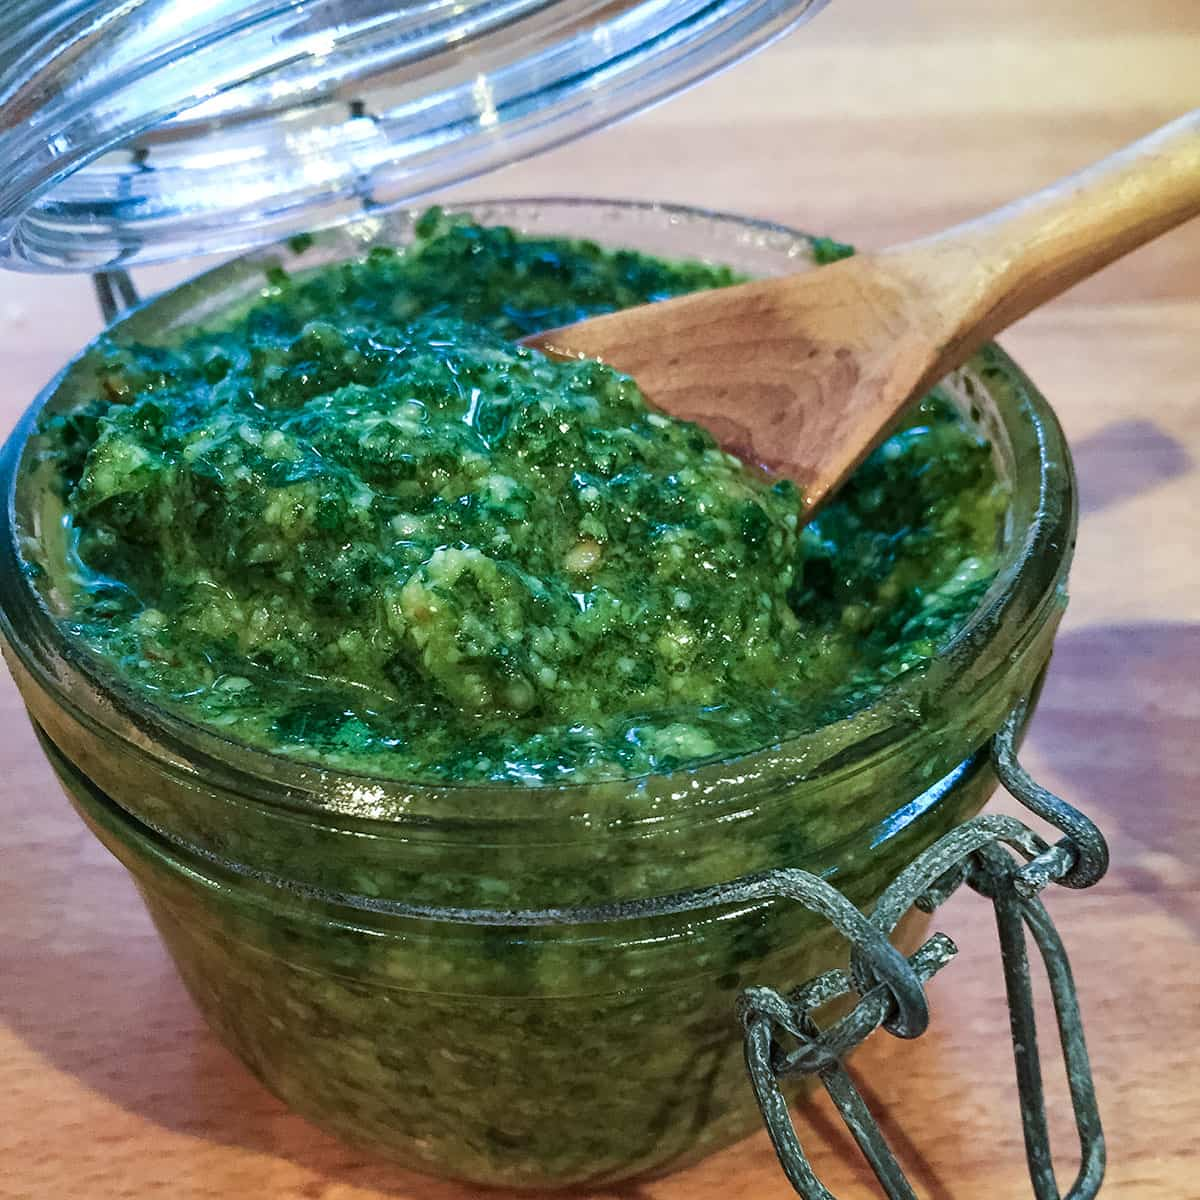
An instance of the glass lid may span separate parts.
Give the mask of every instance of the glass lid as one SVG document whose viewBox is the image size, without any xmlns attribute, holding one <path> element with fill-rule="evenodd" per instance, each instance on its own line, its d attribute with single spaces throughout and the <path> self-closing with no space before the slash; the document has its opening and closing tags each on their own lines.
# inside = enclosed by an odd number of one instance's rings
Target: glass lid
<svg viewBox="0 0 1200 1200">
<path fill-rule="evenodd" d="M 827 0 L 256 0 L 8 0 L 0 5 L 0 195 L 0 266 L 27 270 L 80 271 L 239 249 L 401 204 L 606 124 L 686 87 L 766 43 L 824 6 Z"/>
</svg>

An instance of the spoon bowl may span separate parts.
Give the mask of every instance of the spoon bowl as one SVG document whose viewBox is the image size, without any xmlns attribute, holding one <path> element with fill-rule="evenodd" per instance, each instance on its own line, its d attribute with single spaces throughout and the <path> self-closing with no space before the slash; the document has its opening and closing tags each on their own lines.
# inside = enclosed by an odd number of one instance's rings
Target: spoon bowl
<svg viewBox="0 0 1200 1200">
<path fill-rule="evenodd" d="M 525 343 L 560 357 L 596 358 L 633 377 L 651 403 L 670 415 L 696 422 L 747 463 L 789 477 L 801 487 L 809 518 L 891 429 L 905 407 L 1002 329 L 1117 258 L 1200 212 L 1200 109 L 1082 171 L 984 216 L 924 239 L 876 253 L 857 255 L 815 270 L 694 294 L 613 313 L 525 338 Z"/>
</svg>

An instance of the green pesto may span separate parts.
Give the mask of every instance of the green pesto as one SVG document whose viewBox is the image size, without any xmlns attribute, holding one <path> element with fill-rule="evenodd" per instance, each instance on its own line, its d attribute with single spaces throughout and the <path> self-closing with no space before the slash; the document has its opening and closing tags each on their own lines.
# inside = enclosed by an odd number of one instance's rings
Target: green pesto
<svg viewBox="0 0 1200 1200">
<path fill-rule="evenodd" d="M 965 618 L 993 577 L 1004 494 L 988 449 L 944 398 L 928 397 L 809 527 L 799 529 L 801 501 L 793 486 L 747 470 L 698 428 L 651 411 L 632 381 L 596 363 L 556 363 L 512 344 L 520 335 L 592 314 L 736 281 L 727 269 L 482 227 L 432 211 L 419 224 L 413 247 L 291 277 L 275 270 L 254 304 L 167 347 L 109 344 L 97 396 L 80 410 L 44 423 L 44 442 L 60 476 L 74 559 L 66 627 L 141 692 L 251 743 L 396 778 L 544 783 L 639 775 L 751 750 L 862 706 L 899 673 L 925 663 Z M 850 250 L 822 238 L 826 260 Z"/>
</svg>

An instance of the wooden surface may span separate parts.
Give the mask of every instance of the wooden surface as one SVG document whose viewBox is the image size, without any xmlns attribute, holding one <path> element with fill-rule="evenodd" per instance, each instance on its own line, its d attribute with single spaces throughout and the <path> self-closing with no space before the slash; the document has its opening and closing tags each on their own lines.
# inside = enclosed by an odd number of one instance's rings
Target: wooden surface
<svg viewBox="0 0 1200 1200">
<path fill-rule="evenodd" d="M 1075 446 L 1085 508 L 1069 613 L 1025 758 L 1038 776 L 1101 819 L 1113 843 L 1114 870 L 1092 893 L 1051 898 L 1079 977 L 1110 1147 L 1108 1195 L 1127 1200 L 1190 1200 L 1200 1196 L 1200 749 L 1200 227 L 1191 226 L 1144 250 L 1019 325 L 1004 340 L 1056 404 Z M 1198 103 L 1200 7 L 1190 0 L 1010 0 L 1001 6 L 945 0 L 839 0 L 806 31 L 688 96 L 623 126 L 474 186 L 477 194 L 567 192 L 681 199 L 781 219 L 873 246 L 920 234 L 974 214 L 1096 157 Z M 122 871 L 85 832 L 58 792 L 5 677 L 0 697 L 0 1197 L 343 1200 L 464 1200 L 467 1190 L 410 1176 L 350 1151 L 284 1111 L 215 1043 L 189 1005 Z M 963 895 L 938 920 L 965 949 L 932 987 L 933 1029 L 916 1044 L 878 1037 L 856 1062 L 869 1094 L 880 1102 L 921 1195 L 932 1200 L 1006 1200 L 1027 1195 L 993 932 L 981 902 Z M 84 284 L 0 277 L 0 425 L 7 427 L 42 382 L 97 325 Z M 625 1200 L 783 1200 L 789 1193 L 761 1134 L 675 1178 L 607 1193 Z M 799 1125 L 821 1173 L 842 1200 L 877 1194 L 827 1109 L 818 1107 Z M 1051 1101 L 1061 1128 L 1063 1090 L 1054 1078 Z"/>
</svg>

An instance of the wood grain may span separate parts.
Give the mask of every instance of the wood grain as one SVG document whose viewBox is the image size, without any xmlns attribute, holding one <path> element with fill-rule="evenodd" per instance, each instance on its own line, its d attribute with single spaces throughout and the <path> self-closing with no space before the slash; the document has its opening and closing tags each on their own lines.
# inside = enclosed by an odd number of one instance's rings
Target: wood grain
<svg viewBox="0 0 1200 1200">
<path fill-rule="evenodd" d="M 1020 324 L 1003 340 L 1054 401 L 1074 442 L 1085 506 L 1070 609 L 1025 758 L 1039 776 L 1102 820 L 1113 841 L 1114 871 L 1093 893 L 1052 897 L 1083 995 L 1110 1148 L 1108 1195 L 1128 1200 L 1188 1200 L 1200 1196 L 1200 988 L 1200 564 L 1200 229 L 1172 233 Z M 474 185 L 475 194 L 567 192 L 671 198 L 767 216 L 877 247 L 946 226 L 1072 170 L 1197 104 L 1200 7 L 1185 0 L 1013 0 L 998 6 L 949 0 L 839 0 L 806 31 L 700 89 L 633 122 Z M 261 1197 L 277 1200 L 466 1200 L 468 1190 L 404 1174 L 345 1148 L 285 1112 L 213 1041 L 188 1003 L 123 872 L 83 829 L 58 792 L 5 678 L 0 698 L 0 1197 L 26 1200 Z M 881 1103 L 922 1196 L 934 1200 L 1010 1200 L 1027 1194 L 993 930 L 979 902 L 962 896 L 938 920 L 964 951 L 932 986 L 933 1029 L 916 1044 L 878 1037 L 856 1065 Z M 85 284 L 0 276 L 0 424 L 7 428 L 34 391 L 98 325 Z M 762 1134 L 674 1178 L 609 1193 L 610 1200 L 784 1200 L 789 1194 Z M 818 1106 L 799 1125 L 821 1173 L 842 1200 L 876 1196 L 845 1137 Z M 1063 1131 L 1062 1089 L 1054 1080 L 1053 1110 Z"/>
</svg>

